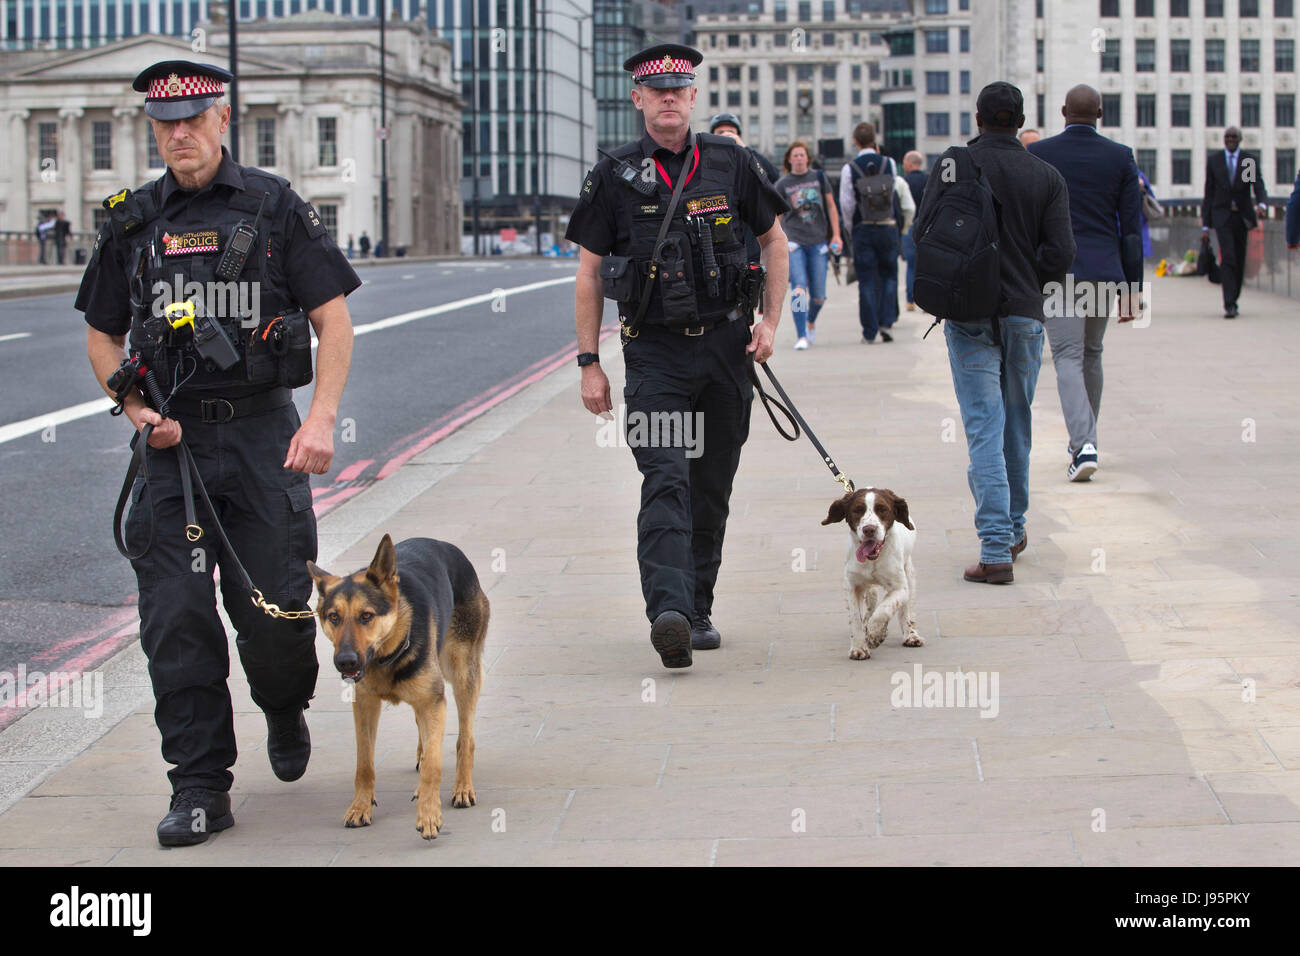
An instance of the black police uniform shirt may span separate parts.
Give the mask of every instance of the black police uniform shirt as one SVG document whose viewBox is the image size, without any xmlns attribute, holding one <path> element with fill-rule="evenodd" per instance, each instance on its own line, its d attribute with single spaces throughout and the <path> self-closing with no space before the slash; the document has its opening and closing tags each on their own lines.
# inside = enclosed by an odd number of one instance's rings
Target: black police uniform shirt
<svg viewBox="0 0 1300 956">
<path fill-rule="evenodd" d="M 283 249 L 271 251 L 280 257 L 288 291 L 300 307 L 309 312 L 341 294 L 348 295 L 362 284 L 360 279 L 327 231 L 313 239 L 308 236 L 308 221 L 316 216 L 312 206 L 291 190 L 286 190 L 285 202 L 291 205 L 289 238 Z M 127 336 L 131 325 L 128 282 L 121 250 L 113 240 L 111 221 L 102 226 L 74 306 L 85 314 L 86 324 L 110 336 Z M 199 190 L 183 190 L 169 168 L 162 178 L 161 210 L 172 222 L 199 227 L 214 220 L 232 192 L 245 190 L 242 167 L 234 162 L 223 145 L 222 160 L 212 181 Z M 258 389 L 239 382 L 224 393 L 226 398 L 240 397 Z"/>
<path fill-rule="evenodd" d="M 611 254 L 618 233 L 617 213 L 621 205 L 638 195 L 613 175 L 614 164 L 603 159 L 587 176 L 577 206 L 571 216 L 565 238 L 600 256 Z M 739 151 L 734 191 L 741 218 L 753 235 L 762 235 L 771 229 L 779 215 L 789 211 L 789 206 L 773 186 L 749 151 L 733 143 L 731 147 L 715 144 L 701 144 L 701 150 L 731 148 Z M 658 158 L 674 185 L 692 155 L 689 145 L 677 153 L 658 145 L 646 132 L 638 142 L 642 156 Z M 671 195 L 671 189 L 656 176 L 661 194 Z"/>
</svg>

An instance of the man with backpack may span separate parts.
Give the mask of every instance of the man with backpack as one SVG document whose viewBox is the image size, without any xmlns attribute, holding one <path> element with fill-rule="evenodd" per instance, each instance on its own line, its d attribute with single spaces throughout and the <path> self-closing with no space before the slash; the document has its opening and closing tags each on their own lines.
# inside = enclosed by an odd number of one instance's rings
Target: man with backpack
<svg viewBox="0 0 1300 956">
<path fill-rule="evenodd" d="M 859 290 L 859 315 L 864 344 L 874 343 L 878 330 L 883 343 L 894 340 L 888 331 L 897 317 L 897 285 L 900 229 L 896 217 L 896 199 L 905 217 L 916 208 L 907 184 L 898 174 L 894 160 L 877 152 L 875 127 L 863 121 L 854 128 L 853 138 L 860 151 L 841 171 L 840 207 L 844 225 L 849 229 Z"/>
<path fill-rule="evenodd" d="M 975 525 L 982 543 L 978 562 L 965 570 L 964 579 L 975 583 L 1012 584 L 1012 561 L 1025 548 L 1032 403 L 1043 350 L 1044 284 L 1062 281 L 1075 255 L 1066 183 L 1058 170 L 1028 153 L 1015 136 L 1025 119 L 1021 92 L 1009 83 L 995 81 L 980 92 L 975 116 L 980 134 L 965 148 L 949 148 L 933 167 L 913 231 L 917 245 L 916 300 L 922 307 L 943 320 L 956 397 L 961 411 L 969 451 L 968 481 L 976 504 Z"/>
</svg>

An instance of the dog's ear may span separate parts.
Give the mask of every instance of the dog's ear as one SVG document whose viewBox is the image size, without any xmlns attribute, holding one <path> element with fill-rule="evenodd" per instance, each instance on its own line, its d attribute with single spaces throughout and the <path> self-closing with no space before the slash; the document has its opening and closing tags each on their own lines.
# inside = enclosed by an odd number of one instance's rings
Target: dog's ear
<svg viewBox="0 0 1300 956">
<path fill-rule="evenodd" d="M 893 511 L 895 520 L 910 530 L 915 530 L 910 521 L 908 504 L 905 499 L 899 497 L 895 497 Z"/>
<path fill-rule="evenodd" d="M 337 580 L 336 576 L 332 575 L 322 569 L 309 559 L 306 563 L 306 567 L 312 577 L 321 596 L 324 597 L 328 580 Z"/>
<path fill-rule="evenodd" d="M 396 578 L 396 563 L 395 550 L 390 536 L 385 534 L 377 549 L 375 556 L 367 570 L 366 575 L 375 585 L 382 585 Z"/>
<path fill-rule="evenodd" d="M 832 502 L 829 509 L 826 519 L 821 522 L 822 525 L 828 525 L 845 519 L 847 512 L 847 506 L 851 495 L 847 494 L 842 497 Z"/>
</svg>

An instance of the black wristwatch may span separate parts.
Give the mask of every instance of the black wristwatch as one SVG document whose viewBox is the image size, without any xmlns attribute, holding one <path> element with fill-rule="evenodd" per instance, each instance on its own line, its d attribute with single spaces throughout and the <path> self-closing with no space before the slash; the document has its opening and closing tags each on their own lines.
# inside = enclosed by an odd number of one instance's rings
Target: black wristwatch
<svg viewBox="0 0 1300 956">
<path fill-rule="evenodd" d="M 594 363 L 599 364 L 599 354 L 594 352 L 586 352 L 577 354 L 577 363 L 580 368 Z"/>
</svg>

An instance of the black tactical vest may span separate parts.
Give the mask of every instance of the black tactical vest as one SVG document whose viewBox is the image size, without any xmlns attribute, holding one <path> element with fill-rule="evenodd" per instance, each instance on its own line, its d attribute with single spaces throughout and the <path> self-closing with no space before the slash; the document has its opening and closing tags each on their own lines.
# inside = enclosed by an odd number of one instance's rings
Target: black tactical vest
<svg viewBox="0 0 1300 956">
<path fill-rule="evenodd" d="M 734 183 L 743 150 L 727 137 L 696 134 L 700 163 L 683 190 L 664 244 L 644 324 L 684 328 L 725 321 L 738 302 L 740 280 L 749 265 L 745 241 L 746 227 L 740 217 Z M 671 194 L 664 182 L 653 196 L 644 196 L 616 177 L 610 177 L 617 197 L 614 251 L 601 265 L 605 296 L 618 300 L 621 315 L 629 320 L 636 314 Z M 637 142 L 613 150 L 611 154 L 641 170 L 644 158 Z M 693 155 L 688 153 L 679 176 L 691 173 Z"/>
<path fill-rule="evenodd" d="M 213 391 L 249 393 L 280 385 L 295 386 L 306 382 L 287 380 L 284 360 L 292 343 L 300 357 L 305 347 L 310 381 L 310 334 L 306 317 L 293 301 L 280 267 L 287 238 L 290 191 L 286 180 L 260 170 L 240 167 L 246 190 L 232 192 L 223 209 L 197 226 L 172 223 L 161 213 L 161 178 L 132 192 L 125 190 L 106 199 L 115 241 L 121 245 L 131 299 L 130 353 L 140 355 L 154 370 L 164 393 L 183 380 L 179 392 Z M 202 357 L 194 328 L 173 329 L 169 320 L 185 314 L 184 309 L 167 314 L 166 305 L 189 301 L 217 322 L 233 347 L 237 362 L 224 370 Z M 239 222 L 252 226 L 265 193 L 266 199 L 251 248 L 236 279 L 223 281 L 215 272 Z M 302 378 L 300 369 L 288 378 Z"/>
</svg>

